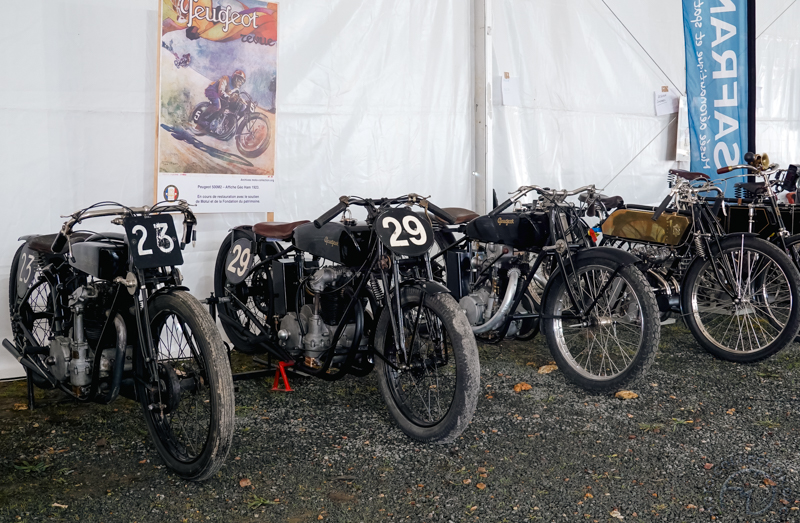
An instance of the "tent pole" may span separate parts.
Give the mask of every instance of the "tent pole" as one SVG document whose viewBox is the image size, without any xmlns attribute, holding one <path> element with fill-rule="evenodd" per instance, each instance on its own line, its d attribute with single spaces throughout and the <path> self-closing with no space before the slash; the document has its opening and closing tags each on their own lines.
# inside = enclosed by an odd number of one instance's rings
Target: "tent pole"
<svg viewBox="0 0 800 523">
<path fill-rule="evenodd" d="M 756 122 L 757 90 L 756 35 L 757 30 L 756 23 L 756 0 L 747 0 L 748 52 L 748 148 L 750 152 L 756 153 Z"/>
<path fill-rule="evenodd" d="M 491 38 L 492 14 L 492 0 L 473 0 L 473 21 L 474 43 L 473 47 L 474 63 L 475 86 L 474 169 L 475 196 L 474 209 L 480 214 L 484 214 L 492 209 L 492 198 L 493 178 L 492 173 L 493 157 L 492 134 L 492 42 Z"/>
</svg>

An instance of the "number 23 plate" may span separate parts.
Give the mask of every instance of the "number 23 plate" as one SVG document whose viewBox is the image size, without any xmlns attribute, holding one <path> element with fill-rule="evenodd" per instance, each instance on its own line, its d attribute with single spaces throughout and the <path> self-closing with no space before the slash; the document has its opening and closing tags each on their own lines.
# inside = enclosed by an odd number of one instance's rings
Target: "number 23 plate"
<svg viewBox="0 0 800 523">
<path fill-rule="evenodd" d="M 126 217 L 123 221 L 134 263 L 138 269 L 143 269 L 179 265 L 183 263 L 182 253 L 172 217 L 168 215 L 160 215 L 147 217 L 137 216 Z"/>
<path fill-rule="evenodd" d="M 374 227 L 382 243 L 392 251 L 400 255 L 415 256 L 421 256 L 431 248 L 434 242 L 434 236 L 432 228 L 428 220 L 424 215 L 420 215 L 406 208 L 394 208 L 386 211 L 377 218 Z"/>
</svg>

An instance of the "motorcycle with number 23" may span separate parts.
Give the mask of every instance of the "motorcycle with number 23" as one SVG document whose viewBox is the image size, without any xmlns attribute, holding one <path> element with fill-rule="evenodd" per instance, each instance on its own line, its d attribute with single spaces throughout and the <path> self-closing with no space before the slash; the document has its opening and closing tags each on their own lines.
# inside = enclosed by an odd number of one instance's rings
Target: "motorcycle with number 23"
<svg viewBox="0 0 800 523">
<path fill-rule="evenodd" d="M 337 205 L 313 222 L 261 223 L 234 228 L 220 247 L 215 268 L 215 288 L 218 314 L 225 331 L 237 350 L 248 354 L 267 353 L 295 371 L 332 382 L 348 375 L 364 376 L 377 369 L 379 389 L 393 419 L 408 436 L 424 442 L 448 443 L 456 439 L 470 422 L 476 406 L 479 387 L 479 362 L 476 342 L 465 316 L 446 288 L 432 279 L 429 251 L 435 240 L 428 212 L 452 224 L 453 218 L 421 196 L 412 194 L 395 198 L 370 199 L 343 196 Z M 353 220 L 350 207 L 363 207 L 367 213 L 366 221 Z M 344 212 L 341 222 L 330 221 Z M 413 212 L 415 205 L 425 212 Z"/>
<path fill-rule="evenodd" d="M 194 238 L 195 217 L 184 200 L 134 208 L 111 202 L 101 202 L 71 214 L 58 234 L 24 236 L 11 265 L 9 300 L 13 338 L 2 344 L 26 369 L 29 381 L 40 388 L 61 390 L 78 401 L 111 404 L 119 395 L 140 401 L 149 432 L 164 463 L 182 478 L 199 481 L 213 476 L 223 464 L 231 445 L 234 427 L 234 396 L 232 376 L 221 337 L 208 311 L 188 293 L 177 266 L 183 263 L 182 248 Z M 76 231 L 72 229 L 86 219 L 111 216 L 113 224 L 124 226 L 125 233 Z M 183 213 L 184 233 L 180 242 L 170 213 Z"/>
</svg>

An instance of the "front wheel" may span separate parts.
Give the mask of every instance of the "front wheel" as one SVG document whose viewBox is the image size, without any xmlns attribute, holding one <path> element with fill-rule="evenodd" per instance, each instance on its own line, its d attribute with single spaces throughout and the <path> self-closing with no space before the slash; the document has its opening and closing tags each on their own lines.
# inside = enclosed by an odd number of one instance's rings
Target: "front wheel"
<svg viewBox="0 0 800 523">
<path fill-rule="evenodd" d="M 708 259 L 696 259 L 687 272 L 682 287 L 681 305 L 687 326 L 703 348 L 720 359 L 742 363 L 750 363 L 764 359 L 779 351 L 794 339 L 800 327 L 800 305 L 797 298 L 797 290 L 800 286 L 800 274 L 790 258 L 777 247 L 759 238 L 736 236 L 721 241 L 721 252 Z"/>
<path fill-rule="evenodd" d="M 263 114 L 255 113 L 244 119 L 239 125 L 236 132 L 236 143 L 238 151 L 245 157 L 250 158 L 254 158 L 259 156 L 265 152 L 269 145 L 271 137 L 271 132 L 268 119 Z"/>
<path fill-rule="evenodd" d="M 574 263 L 575 271 L 566 278 L 559 272 L 546 297 L 543 306 L 544 316 L 542 329 L 546 337 L 551 354 L 567 379 L 586 390 L 596 392 L 613 392 L 631 383 L 645 374 L 654 361 L 660 334 L 659 312 L 655 297 L 642 273 L 634 266 L 620 267 L 619 263 L 604 259 L 584 259 Z M 573 303 L 568 290 L 568 284 L 578 304 Z M 583 318 L 579 310 L 585 310 Z"/>
<path fill-rule="evenodd" d="M 478 399 L 480 368 L 477 346 L 468 321 L 455 300 L 448 294 L 425 294 L 417 288 L 402 289 L 401 304 L 406 352 L 399 348 L 395 342 L 395 330 L 400 326 L 391 324 L 392 317 L 397 317 L 397 311 L 383 310 L 376 328 L 375 348 L 390 364 L 378 357 L 376 363 L 380 391 L 392 417 L 403 432 L 419 441 L 444 444 L 454 441 L 463 431 L 472 419 Z"/>
<path fill-rule="evenodd" d="M 136 380 L 137 396 L 141 402 L 148 429 L 159 453 L 168 466 L 184 479 L 198 481 L 207 479 L 214 475 L 222 465 L 231 446 L 234 427 L 234 393 L 231 372 L 219 333 L 207 311 L 188 293 L 181 290 L 154 296 L 149 305 L 150 329 L 155 355 L 153 364 L 146 364 L 141 356 L 137 358 L 137 368 L 143 380 Z M 157 387 L 149 387 L 143 381 L 154 381 L 151 377 L 152 370 L 157 370 Z"/>
</svg>

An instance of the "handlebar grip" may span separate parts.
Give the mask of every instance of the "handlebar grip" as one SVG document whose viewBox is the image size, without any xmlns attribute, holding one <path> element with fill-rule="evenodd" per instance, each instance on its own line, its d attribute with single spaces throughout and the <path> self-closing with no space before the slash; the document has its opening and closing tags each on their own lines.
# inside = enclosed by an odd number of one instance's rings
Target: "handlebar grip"
<svg viewBox="0 0 800 523">
<path fill-rule="evenodd" d="M 721 174 L 719 175 L 725 174 L 732 171 L 734 169 L 731 167 L 726 167 L 728 166 L 720 168 L 717 170 L 717 174 Z"/>
<path fill-rule="evenodd" d="M 60 232 L 59 232 L 56 237 L 51 246 L 52 251 L 55 253 L 60 253 L 66 244 L 68 239 L 67 236 Z"/>
<path fill-rule="evenodd" d="M 486 215 L 493 217 L 502 212 L 513 204 L 513 202 L 510 198 L 497 206 Z"/>
<path fill-rule="evenodd" d="M 315 227 L 319 229 L 325 224 L 329 222 L 347 208 L 346 204 L 340 201 L 339 203 L 314 221 L 313 223 Z"/>
<path fill-rule="evenodd" d="M 658 219 L 664 212 L 668 206 L 672 199 L 672 194 L 669 194 L 662 202 L 655 212 L 652 218 L 653 221 L 657 221 Z"/>
<path fill-rule="evenodd" d="M 429 200 L 427 203 L 427 208 L 431 213 L 440 218 L 452 226 L 455 222 L 455 219 L 448 213 L 442 209 L 432 203 Z"/>
</svg>

